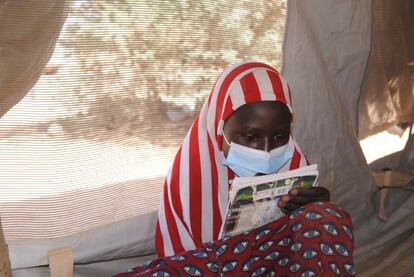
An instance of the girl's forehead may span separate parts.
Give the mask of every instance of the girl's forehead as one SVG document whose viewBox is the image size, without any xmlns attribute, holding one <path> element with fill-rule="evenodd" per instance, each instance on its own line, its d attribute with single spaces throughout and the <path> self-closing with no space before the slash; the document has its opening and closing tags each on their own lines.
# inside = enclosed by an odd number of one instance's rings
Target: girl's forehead
<svg viewBox="0 0 414 277">
<path fill-rule="evenodd" d="M 229 124 L 233 127 L 238 127 L 240 128 L 248 126 L 255 125 L 259 127 L 282 127 L 286 125 L 290 125 L 290 120 L 291 116 L 288 107 L 284 104 L 280 102 L 276 101 L 263 101 L 261 102 L 257 102 L 245 104 L 232 113 L 228 119 L 226 120 L 225 125 Z"/>
<path fill-rule="evenodd" d="M 261 101 L 259 102 L 254 102 L 245 104 L 241 106 L 230 115 L 230 117 L 234 116 L 238 117 L 251 118 L 258 117 L 256 116 L 270 117 L 274 115 L 281 115 L 283 114 L 290 115 L 289 108 L 284 103 L 277 101 Z"/>
</svg>

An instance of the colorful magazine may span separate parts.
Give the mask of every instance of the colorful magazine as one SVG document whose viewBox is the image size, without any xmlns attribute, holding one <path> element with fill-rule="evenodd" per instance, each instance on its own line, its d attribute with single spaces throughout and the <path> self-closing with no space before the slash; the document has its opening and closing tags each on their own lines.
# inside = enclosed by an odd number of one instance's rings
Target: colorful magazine
<svg viewBox="0 0 414 277">
<path fill-rule="evenodd" d="M 286 194 L 292 189 L 296 187 L 303 187 L 307 188 L 317 185 L 317 178 L 319 173 L 317 169 L 317 165 L 311 165 L 298 169 L 276 174 L 251 177 L 237 177 L 233 180 L 229 194 L 229 201 L 227 209 L 225 221 L 220 232 L 220 238 L 237 235 L 261 226 L 280 218 L 283 214 L 277 203 L 282 196 Z"/>
</svg>

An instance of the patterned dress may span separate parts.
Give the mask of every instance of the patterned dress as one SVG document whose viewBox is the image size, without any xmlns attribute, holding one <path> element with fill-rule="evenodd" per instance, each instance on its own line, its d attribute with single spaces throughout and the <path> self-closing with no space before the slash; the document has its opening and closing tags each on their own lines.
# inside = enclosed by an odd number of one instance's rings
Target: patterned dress
<svg viewBox="0 0 414 277">
<path fill-rule="evenodd" d="M 347 213 L 330 203 L 324 202 L 318 202 L 306 205 L 275 221 L 244 234 L 203 244 L 201 247 L 172 256 L 155 259 L 146 264 L 137 267 L 127 272 L 115 275 L 115 277 L 150 276 L 154 277 L 171 276 L 296 276 L 304 277 L 319 276 L 355 276 L 355 270 L 353 264 L 353 236 L 351 219 Z"/>
</svg>

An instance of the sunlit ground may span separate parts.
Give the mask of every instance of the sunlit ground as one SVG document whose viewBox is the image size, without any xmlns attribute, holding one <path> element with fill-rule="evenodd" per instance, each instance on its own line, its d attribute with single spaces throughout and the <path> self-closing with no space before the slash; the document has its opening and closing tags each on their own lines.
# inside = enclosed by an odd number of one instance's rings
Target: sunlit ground
<svg viewBox="0 0 414 277">
<path fill-rule="evenodd" d="M 397 134 L 400 130 L 396 127 L 392 127 L 389 131 L 385 131 L 374 135 L 360 141 L 360 144 L 366 158 L 368 164 L 378 159 L 396 152 L 403 149 L 407 141 L 409 133 L 409 129 L 408 128 L 404 131 L 400 133 L 402 135 Z"/>
<path fill-rule="evenodd" d="M 171 164 L 176 149 L 157 146 L 146 142 L 135 146 L 126 146 L 105 142 L 94 142 L 80 139 L 70 140 L 53 139 L 45 135 L 39 135 L 35 137 L 13 138 L 12 140 L 0 139 L 0 202 L 12 202 L 45 195 L 54 195 L 68 191 L 75 190 L 90 189 L 106 185 L 134 180 L 164 176 Z"/>
</svg>

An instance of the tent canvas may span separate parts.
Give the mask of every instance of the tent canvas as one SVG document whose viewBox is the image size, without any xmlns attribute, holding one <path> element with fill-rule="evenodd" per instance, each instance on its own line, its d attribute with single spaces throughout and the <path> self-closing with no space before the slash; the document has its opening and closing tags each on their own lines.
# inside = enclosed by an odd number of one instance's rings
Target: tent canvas
<svg viewBox="0 0 414 277">
<path fill-rule="evenodd" d="M 356 245 L 354 256 L 359 276 L 408 276 L 411 272 L 410 260 L 414 257 L 413 215 L 414 205 L 412 190 L 391 190 L 386 205 L 390 220 L 383 222 L 377 217 L 379 193 L 370 170 L 386 167 L 407 172 L 413 169 L 413 145 L 409 142 L 403 151 L 368 165 L 359 144 L 359 140 L 401 122 L 410 121 L 413 107 L 413 69 L 410 64 L 414 59 L 413 35 L 414 6 L 411 0 L 388 1 L 384 0 L 360 1 L 289 0 L 285 3 L 287 14 L 271 14 L 262 21 L 267 24 L 277 20 L 285 22 L 282 53 L 282 72 L 294 91 L 293 105 L 296 115 L 294 131 L 299 143 L 311 161 L 320 165 L 320 184 L 330 189 L 333 202 L 350 212 L 354 222 Z M 26 202 L 3 202 L 1 215 L 15 276 L 27 276 L 28 272 L 48 277 L 48 270 L 36 267 L 47 265 L 47 250 L 70 244 L 73 250 L 76 276 L 92 276 L 94 270 L 108 276 L 120 268 L 141 262 L 142 258 L 124 259 L 133 256 L 144 256 L 153 253 L 154 227 L 156 215 L 158 187 L 151 184 L 162 183 L 162 176 L 151 175 L 139 184 L 119 181 L 117 185 L 107 187 L 100 202 L 96 198 L 96 207 L 103 207 L 112 200 L 120 202 L 129 199 L 119 210 L 124 211 L 141 200 L 143 210 L 127 216 L 122 212 L 114 214 L 113 221 L 103 226 L 90 223 L 93 228 L 79 232 L 82 226 L 73 225 L 70 234 L 63 235 L 56 229 L 57 236 L 49 239 L 46 232 L 28 240 L 29 230 L 17 230 L 24 217 L 15 218 L 23 208 L 35 207 L 29 219 L 46 213 L 39 198 Z M 72 1 L 57 1 L 43 0 L 19 2 L 0 1 L 0 115 L 4 114 L 23 97 L 36 82 L 50 57 Z M 61 195 L 52 201 L 62 209 L 76 208 L 77 203 L 86 204 L 91 200 L 89 193 L 75 196 Z M 2 155 L 17 155 L 23 146 L 14 143 L 14 148 L 0 148 Z M 144 201 L 143 194 L 134 194 L 137 188 L 153 188 Z M 11 191 L 7 184 L 0 183 L 0 189 L 5 192 Z M 80 201 L 70 206 L 68 199 Z M 89 149 L 93 149 L 93 145 L 86 144 Z M 103 208 L 102 218 L 107 213 Z M 256 33 L 265 32 L 259 28 Z M 9 226 L 17 226 L 13 231 Z"/>
</svg>

